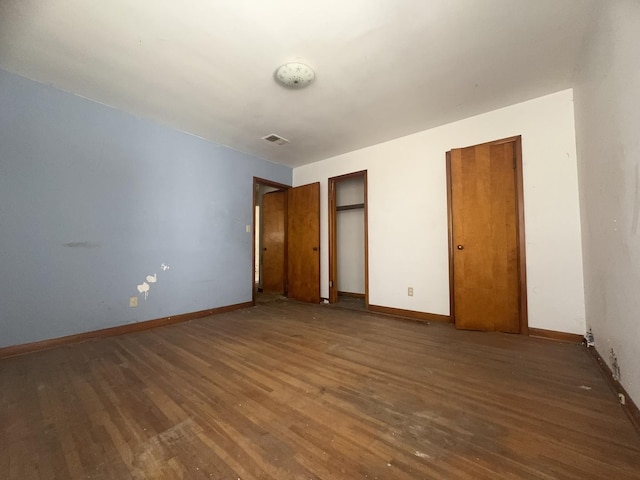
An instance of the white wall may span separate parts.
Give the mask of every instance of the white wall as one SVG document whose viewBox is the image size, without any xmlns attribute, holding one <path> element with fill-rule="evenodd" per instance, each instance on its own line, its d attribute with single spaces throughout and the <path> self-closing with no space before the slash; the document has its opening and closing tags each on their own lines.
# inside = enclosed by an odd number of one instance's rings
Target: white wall
<svg viewBox="0 0 640 480">
<path fill-rule="evenodd" d="M 338 291 L 353 293 L 365 294 L 365 247 L 364 224 L 364 209 L 356 209 L 352 210 L 337 210 L 336 221 L 337 265 L 337 283 Z M 364 203 L 364 177 L 340 180 L 336 185 L 336 203 L 337 207 Z"/>
<path fill-rule="evenodd" d="M 365 294 L 365 260 L 364 209 L 338 211 L 336 220 L 337 260 L 337 283 L 338 291 L 352 293 Z"/>
<path fill-rule="evenodd" d="M 597 22 L 587 44 L 575 91 L 576 103 L 576 121 L 582 217 L 587 325 L 593 328 L 596 348 L 607 362 L 611 347 L 615 351 L 621 371 L 621 383 L 638 404 L 640 400 L 640 245 L 639 227 L 640 205 L 640 113 L 639 109 L 640 69 L 638 50 L 640 43 L 640 3 L 631 0 L 620 1 L 601 2 Z"/>
<path fill-rule="evenodd" d="M 573 102 L 572 90 L 567 90 L 380 144 L 294 169 L 294 186 L 321 181 L 321 293 L 326 298 L 328 290 L 327 178 L 360 170 L 368 170 L 369 276 L 369 300 L 371 304 L 445 315 L 449 315 L 449 297 L 445 152 L 453 148 L 468 146 L 522 134 L 523 155 L 529 320 L 530 327 L 584 334 L 585 324 Z M 407 297 L 407 287 L 414 287 L 414 297 Z"/>
<path fill-rule="evenodd" d="M 365 203 L 364 178 L 362 175 L 357 177 L 340 180 L 336 183 L 336 206 L 346 206 Z"/>
</svg>

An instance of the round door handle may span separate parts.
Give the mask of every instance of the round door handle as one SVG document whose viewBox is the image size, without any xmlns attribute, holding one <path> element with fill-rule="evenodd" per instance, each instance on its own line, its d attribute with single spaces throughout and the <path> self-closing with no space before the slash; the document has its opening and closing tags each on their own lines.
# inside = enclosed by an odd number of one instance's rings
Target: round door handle
<svg viewBox="0 0 640 480">
<path fill-rule="evenodd" d="M 264 246 L 263 251 L 267 251 L 267 247 L 265 247 Z"/>
<path fill-rule="evenodd" d="M 457 245 L 457 249 L 459 250 L 463 250 L 464 248 L 464 246 L 462 245 Z"/>
<path fill-rule="evenodd" d="M 313 247 L 313 251 L 318 251 L 318 247 Z"/>
</svg>

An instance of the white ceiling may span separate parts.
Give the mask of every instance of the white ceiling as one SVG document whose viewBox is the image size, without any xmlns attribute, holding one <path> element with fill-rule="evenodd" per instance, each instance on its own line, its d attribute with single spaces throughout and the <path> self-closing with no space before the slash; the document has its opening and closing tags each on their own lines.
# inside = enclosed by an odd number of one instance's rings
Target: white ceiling
<svg viewBox="0 0 640 480">
<path fill-rule="evenodd" d="M 25 76 L 269 160 L 291 166 L 298 166 L 570 87 L 581 49 L 590 21 L 595 0 L 94 0 L 0 0 L 0 68 Z M 301 61 L 315 68 L 317 81 L 305 90 L 287 90 L 275 83 L 273 76 L 276 67 L 288 61 Z M 273 132 L 291 141 L 279 147 L 260 138 Z"/>
</svg>

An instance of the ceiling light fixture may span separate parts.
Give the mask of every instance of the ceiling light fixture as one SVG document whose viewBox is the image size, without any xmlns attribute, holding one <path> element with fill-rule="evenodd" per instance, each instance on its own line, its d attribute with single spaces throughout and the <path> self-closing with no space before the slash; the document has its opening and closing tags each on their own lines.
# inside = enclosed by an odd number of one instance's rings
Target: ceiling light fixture
<svg viewBox="0 0 640 480">
<path fill-rule="evenodd" d="M 301 89 L 311 84 L 315 78 L 315 73 L 312 68 L 305 64 L 301 63 L 287 63 L 278 68 L 275 73 L 275 79 L 284 87 L 292 89 Z"/>
</svg>

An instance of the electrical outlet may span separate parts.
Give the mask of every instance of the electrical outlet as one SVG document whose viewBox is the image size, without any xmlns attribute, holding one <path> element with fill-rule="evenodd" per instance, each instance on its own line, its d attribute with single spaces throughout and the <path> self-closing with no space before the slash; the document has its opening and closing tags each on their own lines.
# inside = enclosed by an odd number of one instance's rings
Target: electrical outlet
<svg viewBox="0 0 640 480">
<path fill-rule="evenodd" d="M 413 287 L 408 287 L 408 296 L 411 296 L 412 297 L 414 293 L 413 291 Z"/>
<path fill-rule="evenodd" d="M 132 309 L 133 308 L 138 306 L 138 297 L 136 296 L 132 296 L 131 298 L 130 296 L 129 305 Z"/>
</svg>

